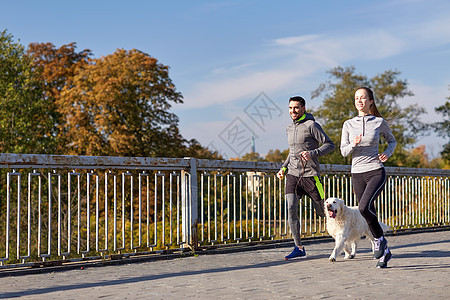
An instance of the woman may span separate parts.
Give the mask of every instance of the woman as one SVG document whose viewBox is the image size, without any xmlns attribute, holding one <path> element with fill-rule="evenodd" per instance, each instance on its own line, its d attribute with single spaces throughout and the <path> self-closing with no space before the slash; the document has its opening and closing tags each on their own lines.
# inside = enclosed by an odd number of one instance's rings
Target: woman
<svg viewBox="0 0 450 300">
<path fill-rule="evenodd" d="M 385 184 L 386 178 L 385 170 L 383 165 L 393 153 L 397 143 L 387 123 L 382 117 L 375 104 L 373 91 L 366 87 L 361 87 L 356 90 L 355 95 L 355 106 L 358 112 L 358 116 L 344 122 L 341 140 L 341 152 L 344 157 L 352 154 L 352 164 L 351 168 L 353 187 L 359 205 L 359 209 L 361 213 L 366 220 L 371 231 L 374 237 L 374 258 L 380 260 L 377 264 L 377 268 L 385 268 L 392 255 L 387 245 L 387 240 L 383 235 L 383 231 L 378 221 L 377 214 L 375 208 L 375 201 L 382 191 Z M 379 140 L 382 135 L 388 143 L 388 147 L 383 153 L 379 154 L 378 151 Z"/>
</svg>

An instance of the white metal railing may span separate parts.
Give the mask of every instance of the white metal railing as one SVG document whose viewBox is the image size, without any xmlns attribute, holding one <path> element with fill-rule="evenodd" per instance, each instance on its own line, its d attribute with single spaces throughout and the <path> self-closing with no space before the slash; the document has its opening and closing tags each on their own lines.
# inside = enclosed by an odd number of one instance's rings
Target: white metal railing
<svg viewBox="0 0 450 300">
<path fill-rule="evenodd" d="M 290 239 L 284 195 L 284 182 L 276 178 L 280 163 L 227 161 L 186 158 L 142 158 L 9 154 L 0 154 L 0 262 L 5 267 L 21 266 L 40 261 L 71 260 L 153 253 L 166 249 L 176 249 L 205 245 L 268 240 Z M 380 218 L 395 230 L 408 228 L 445 226 L 450 224 L 450 192 L 449 184 L 450 170 L 403 168 L 386 168 L 388 179 L 386 186 L 377 203 Z M 350 166 L 336 165 L 322 165 L 322 177 L 327 197 L 332 196 L 344 199 L 348 205 L 357 205 L 351 186 Z M 300 204 L 299 214 L 304 236 L 326 236 L 325 221 L 316 215 L 309 200 L 304 199 Z"/>
</svg>

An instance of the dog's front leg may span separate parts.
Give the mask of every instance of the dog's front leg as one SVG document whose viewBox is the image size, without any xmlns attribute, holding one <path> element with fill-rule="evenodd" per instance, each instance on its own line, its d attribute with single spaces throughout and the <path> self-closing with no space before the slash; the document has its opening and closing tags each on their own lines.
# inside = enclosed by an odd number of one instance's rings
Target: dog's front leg
<svg viewBox="0 0 450 300">
<path fill-rule="evenodd" d="M 353 259 L 355 257 L 357 245 L 353 240 L 352 242 L 347 243 L 346 242 L 344 247 L 345 257 L 343 258 L 348 259 Z"/>
<path fill-rule="evenodd" d="M 329 259 L 331 262 L 335 262 L 336 260 L 336 255 L 338 255 L 341 253 L 344 246 L 345 240 L 342 234 L 338 234 L 335 238 L 335 246 L 329 258 Z"/>
</svg>

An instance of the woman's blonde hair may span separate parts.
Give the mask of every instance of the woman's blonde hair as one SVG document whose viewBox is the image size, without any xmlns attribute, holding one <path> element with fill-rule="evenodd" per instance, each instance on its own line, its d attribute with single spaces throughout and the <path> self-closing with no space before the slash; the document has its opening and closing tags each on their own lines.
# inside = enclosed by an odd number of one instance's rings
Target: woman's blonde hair
<svg viewBox="0 0 450 300">
<path fill-rule="evenodd" d="M 369 112 L 370 114 L 375 116 L 378 117 L 382 117 L 382 116 L 378 110 L 376 104 L 375 105 L 374 95 L 373 91 L 370 88 L 366 87 L 362 86 L 364 87 L 359 87 L 355 92 L 362 89 L 366 91 L 367 92 L 369 96 L 369 100 L 371 100 L 373 101 L 371 105 L 370 104 Z"/>
</svg>

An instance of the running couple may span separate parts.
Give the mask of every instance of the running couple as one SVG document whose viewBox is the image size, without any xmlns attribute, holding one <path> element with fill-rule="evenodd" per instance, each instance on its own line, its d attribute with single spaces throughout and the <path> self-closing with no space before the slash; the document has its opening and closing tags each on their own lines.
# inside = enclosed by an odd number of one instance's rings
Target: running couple
<svg viewBox="0 0 450 300">
<path fill-rule="evenodd" d="M 374 258 L 379 259 L 376 267 L 385 268 L 392 255 L 388 247 L 378 220 L 374 203 L 384 187 L 386 176 L 383 164 L 392 154 L 396 145 L 396 141 L 387 123 L 380 114 L 375 104 L 373 91 L 366 87 L 356 89 L 354 103 L 359 115 L 344 122 L 342 133 L 340 150 L 343 156 L 352 155 L 352 164 L 351 168 L 353 188 L 359 205 L 359 210 L 367 222 L 374 237 Z M 289 98 L 289 113 L 293 121 L 286 129 L 289 147 L 289 154 L 277 175 L 282 180 L 286 174 L 285 194 L 288 210 L 288 222 L 295 244 L 294 251 L 285 257 L 286 260 L 306 258 L 306 252 L 301 242 L 300 224 L 298 214 L 299 199 L 306 195 L 310 197 L 317 214 L 325 218 L 324 204 L 324 190 L 320 178 L 320 165 L 317 157 L 327 154 L 334 150 L 335 146 L 311 114 L 307 113 L 305 100 L 299 96 Z M 385 138 L 388 144 L 387 149 L 382 153 L 378 154 L 378 146 L 381 135 Z"/>
</svg>

